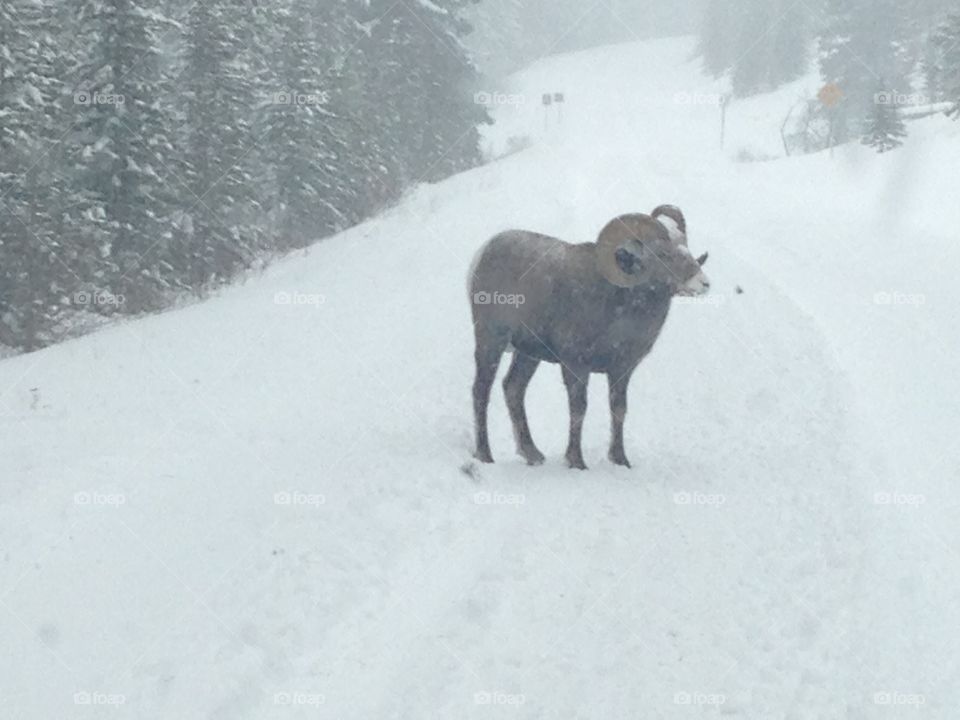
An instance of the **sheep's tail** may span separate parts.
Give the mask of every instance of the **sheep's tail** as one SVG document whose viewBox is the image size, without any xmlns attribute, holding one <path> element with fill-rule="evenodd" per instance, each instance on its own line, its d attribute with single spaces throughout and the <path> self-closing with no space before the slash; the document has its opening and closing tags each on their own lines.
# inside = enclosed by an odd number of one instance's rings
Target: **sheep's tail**
<svg viewBox="0 0 960 720">
<path fill-rule="evenodd" d="M 474 288 L 474 284 L 477 268 L 492 239 L 484 243 L 475 253 L 470 264 L 466 280 L 466 289 L 468 298 L 472 303 Z"/>
</svg>

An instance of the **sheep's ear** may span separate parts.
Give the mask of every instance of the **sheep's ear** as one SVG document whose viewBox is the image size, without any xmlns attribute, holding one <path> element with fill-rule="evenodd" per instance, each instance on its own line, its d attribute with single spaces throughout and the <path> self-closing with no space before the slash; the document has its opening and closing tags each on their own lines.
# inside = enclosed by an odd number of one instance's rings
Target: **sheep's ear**
<svg viewBox="0 0 960 720">
<path fill-rule="evenodd" d="M 704 266 L 707 261 L 709 257 L 709 253 L 707 252 L 697 258 L 697 262 L 701 267 Z"/>
</svg>

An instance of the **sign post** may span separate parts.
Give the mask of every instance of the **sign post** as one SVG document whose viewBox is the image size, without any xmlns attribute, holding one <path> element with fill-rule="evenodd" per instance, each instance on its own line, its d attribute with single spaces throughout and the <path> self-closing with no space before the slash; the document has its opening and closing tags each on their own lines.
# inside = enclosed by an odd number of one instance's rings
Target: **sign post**
<svg viewBox="0 0 960 720">
<path fill-rule="evenodd" d="M 727 107 L 729 103 L 729 95 L 724 95 L 720 97 L 721 124 L 720 133 L 720 146 L 721 152 L 724 148 L 725 142 Z"/>
<path fill-rule="evenodd" d="M 844 97 L 844 92 L 837 84 L 832 82 L 823 86 L 818 93 L 818 99 L 827 110 L 829 119 L 829 143 L 830 157 L 833 158 L 834 147 L 836 140 L 836 128 L 839 112 L 838 107 Z"/>
</svg>

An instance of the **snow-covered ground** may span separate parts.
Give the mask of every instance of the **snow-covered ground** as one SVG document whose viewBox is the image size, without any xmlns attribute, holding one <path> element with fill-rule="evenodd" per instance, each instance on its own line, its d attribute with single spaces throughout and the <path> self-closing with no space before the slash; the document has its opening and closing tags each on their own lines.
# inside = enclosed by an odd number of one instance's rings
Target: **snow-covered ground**
<svg viewBox="0 0 960 720">
<path fill-rule="evenodd" d="M 392 212 L 276 265 L 263 276 L 210 301 L 0 363 L 0 717 L 161 719 L 406 718 L 956 718 L 960 699 L 960 480 L 957 280 L 960 274 L 956 169 L 960 164 L 960 125 L 935 118 L 912 124 L 908 146 L 881 158 L 858 146 L 804 158 L 738 163 L 739 149 L 776 156 L 779 124 L 803 84 L 728 107 L 727 148 L 719 150 L 718 84 L 698 73 L 687 38 L 607 48 L 540 62 L 502 89 L 528 102 L 501 107 L 490 145 L 529 135 L 532 148 L 433 187 L 421 187 Z M 497 231 L 513 225 L 586 242 L 616 213 L 648 210 L 662 202 L 678 203 L 689 217 L 693 250 L 709 250 L 713 296 L 675 306 L 659 345 L 634 377 L 627 427 L 632 471 L 605 461 L 608 417 L 603 382 L 592 383 L 585 437 L 586 473 L 565 469 L 566 398 L 556 366 L 544 366 L 532 384 L 527 408 L 547 465 L 529 469 L 516 457 L 500 392 L 490 408 L 496 465 L 470 469 L 472 350 L 464 274 L 477 247 Z M 544 125 L 540 94 L 565 92 L 564 121 Z"/>
</svg>

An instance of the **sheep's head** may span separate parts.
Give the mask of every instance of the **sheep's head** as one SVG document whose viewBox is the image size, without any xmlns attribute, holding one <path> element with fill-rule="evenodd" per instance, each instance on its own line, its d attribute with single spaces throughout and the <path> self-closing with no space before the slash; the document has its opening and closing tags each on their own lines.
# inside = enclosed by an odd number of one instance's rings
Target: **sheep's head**
<svg viewBox="0 0 960 720">
<path fill-rule="evenodd" d="M 687 248 L 686 225 L 682 212 L 673 206 L 659 206 L 652 215 L 636 214 L 624 215 L 614 219 L 602 231 L 597 242 L 598 269 L 606 280 L 620 287 L 637 287 L 646 285 L 667 290 L 671 294 L 693 296 L 707 293 L 711 284 L 701 269 L 707 258 L 707 254 L 695 259 Z"/>
</svg>

